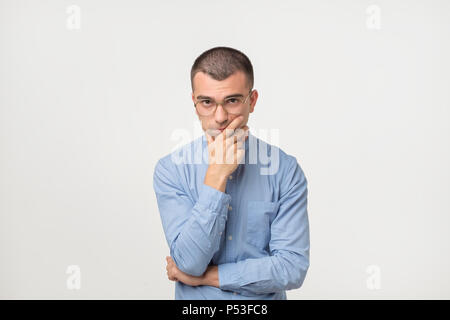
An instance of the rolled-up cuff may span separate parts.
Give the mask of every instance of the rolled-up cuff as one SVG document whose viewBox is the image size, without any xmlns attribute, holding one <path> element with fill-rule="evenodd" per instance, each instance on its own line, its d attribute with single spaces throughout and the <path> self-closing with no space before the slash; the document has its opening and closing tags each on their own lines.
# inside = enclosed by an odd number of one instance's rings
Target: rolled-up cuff
<svg viewBox="0 0 450 320">
<path fill-rule="evenodd" d="M 198 204 L 214 212 L 217 212 L 221 214 L 225 214 L 227 212 L 229 203 L 231 202 L 231 196 L 227 194 L 205 184 L 203 184 L 199 191 L 199 195 Z"/>
<path fill-rule="evenodd" d="M 240 275 L 238 271 L 238 266 L 234 263 L 227 263 L 223 264 L 219 264 L 218 266 L 219 284 L 220 289 L 232 291 L 237 290 L 240 288 Z"/>
</svg>

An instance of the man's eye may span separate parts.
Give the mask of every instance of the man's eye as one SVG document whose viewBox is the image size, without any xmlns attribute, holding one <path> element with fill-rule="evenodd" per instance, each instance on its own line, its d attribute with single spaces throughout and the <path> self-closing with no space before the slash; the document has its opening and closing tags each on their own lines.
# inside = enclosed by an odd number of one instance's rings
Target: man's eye
<svg viewBox="0 0 450 320">
<path fill-rule="evenodd" d="M 235 98 L 231 98 L 227 100 L 226 103 L 231 104 L 235 104 L 239 102 L 239 100 Z"/>
<path fill-rule="evenodd" d="M 211 101 L 209 100 L 203 100 L 202 99 L 201 104 L 205 106 L 210 106 L 211 105 Z"/>
</svg>

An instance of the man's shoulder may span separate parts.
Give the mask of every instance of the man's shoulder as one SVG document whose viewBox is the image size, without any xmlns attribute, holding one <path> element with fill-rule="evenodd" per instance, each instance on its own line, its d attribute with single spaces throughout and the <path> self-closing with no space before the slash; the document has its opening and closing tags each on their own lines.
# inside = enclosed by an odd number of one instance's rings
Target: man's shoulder
<svg viewBox="0 0 450 320">
<path fill-rule="evenodd" d="M 284 195 L 287 192 L 296 186 L 301 186 L 298 188 L 307 188 L 308 181 L 302 167 L 297 159 L 297 157 L 285 151 L 280 147 L 269 143 L 259 138 L 258 145 L 261 147 L 271 151 L 271 162 L 269 162 L 269 167 L 265 168 L 262 165 L 259 172 L 263 175 L 271 175 L 275 180 L 278 185 L 280 185 L 280 194 Z"/>
<path fill-rule="evenodd" d="M 255 136 L 254 143 L 253 141 L 254 146 L 250 143 L 249 153 L 251 158 L 252 153 L 251 149 L 254 148 L 253 154 L 256 154 L 258 161 L 257 161 L 260 166 L 267 166 L 275 168 L 277 174 L 284 175 L 287 171 L 295 169 L 296 166 L 300 166 L 297 160 L 297 157 L 287 152 L 280 147 L 274 144 L 268 142 L 261 138 Z"/>
</svg>

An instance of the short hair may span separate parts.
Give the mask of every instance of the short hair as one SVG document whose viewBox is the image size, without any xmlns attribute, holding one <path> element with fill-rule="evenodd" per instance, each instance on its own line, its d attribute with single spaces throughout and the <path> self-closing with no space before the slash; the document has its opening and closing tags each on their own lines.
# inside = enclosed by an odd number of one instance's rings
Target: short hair
<svg viewBox="0 0 450 320">
<path fill-rule="evenodd" d="M 248 57 L 239 50 L 228 47 L 222 47 L 215 47 L 204 52 L 196 59 L 191 69 L 191 86 L 193 91 L 194 89 L 193 80 L 196 73 L 201 72 L 205 73 L 214 79 L 220 81 L 225 79 L 237 71 L 242 71 L 246 76 L 247 80 L 247 84 L 251 90 L 254 82 L 253 67 Z"/>
</svg>

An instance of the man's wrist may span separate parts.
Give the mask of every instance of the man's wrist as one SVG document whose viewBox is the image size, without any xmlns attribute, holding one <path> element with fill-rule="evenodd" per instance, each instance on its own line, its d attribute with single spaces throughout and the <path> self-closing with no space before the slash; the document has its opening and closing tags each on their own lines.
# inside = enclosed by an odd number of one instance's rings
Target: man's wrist
<svg viewBox="0 0 450 320">
<path fill-rule="evenodd" d="M 228 176 L 223 174 L 224 173 L 217 173 L 213 170 L 209 168 L 208 168 L 205 176 L 204 183 L 205 184 L 218 190 L 222 192 L 225 192 Z"/>
</svg>

